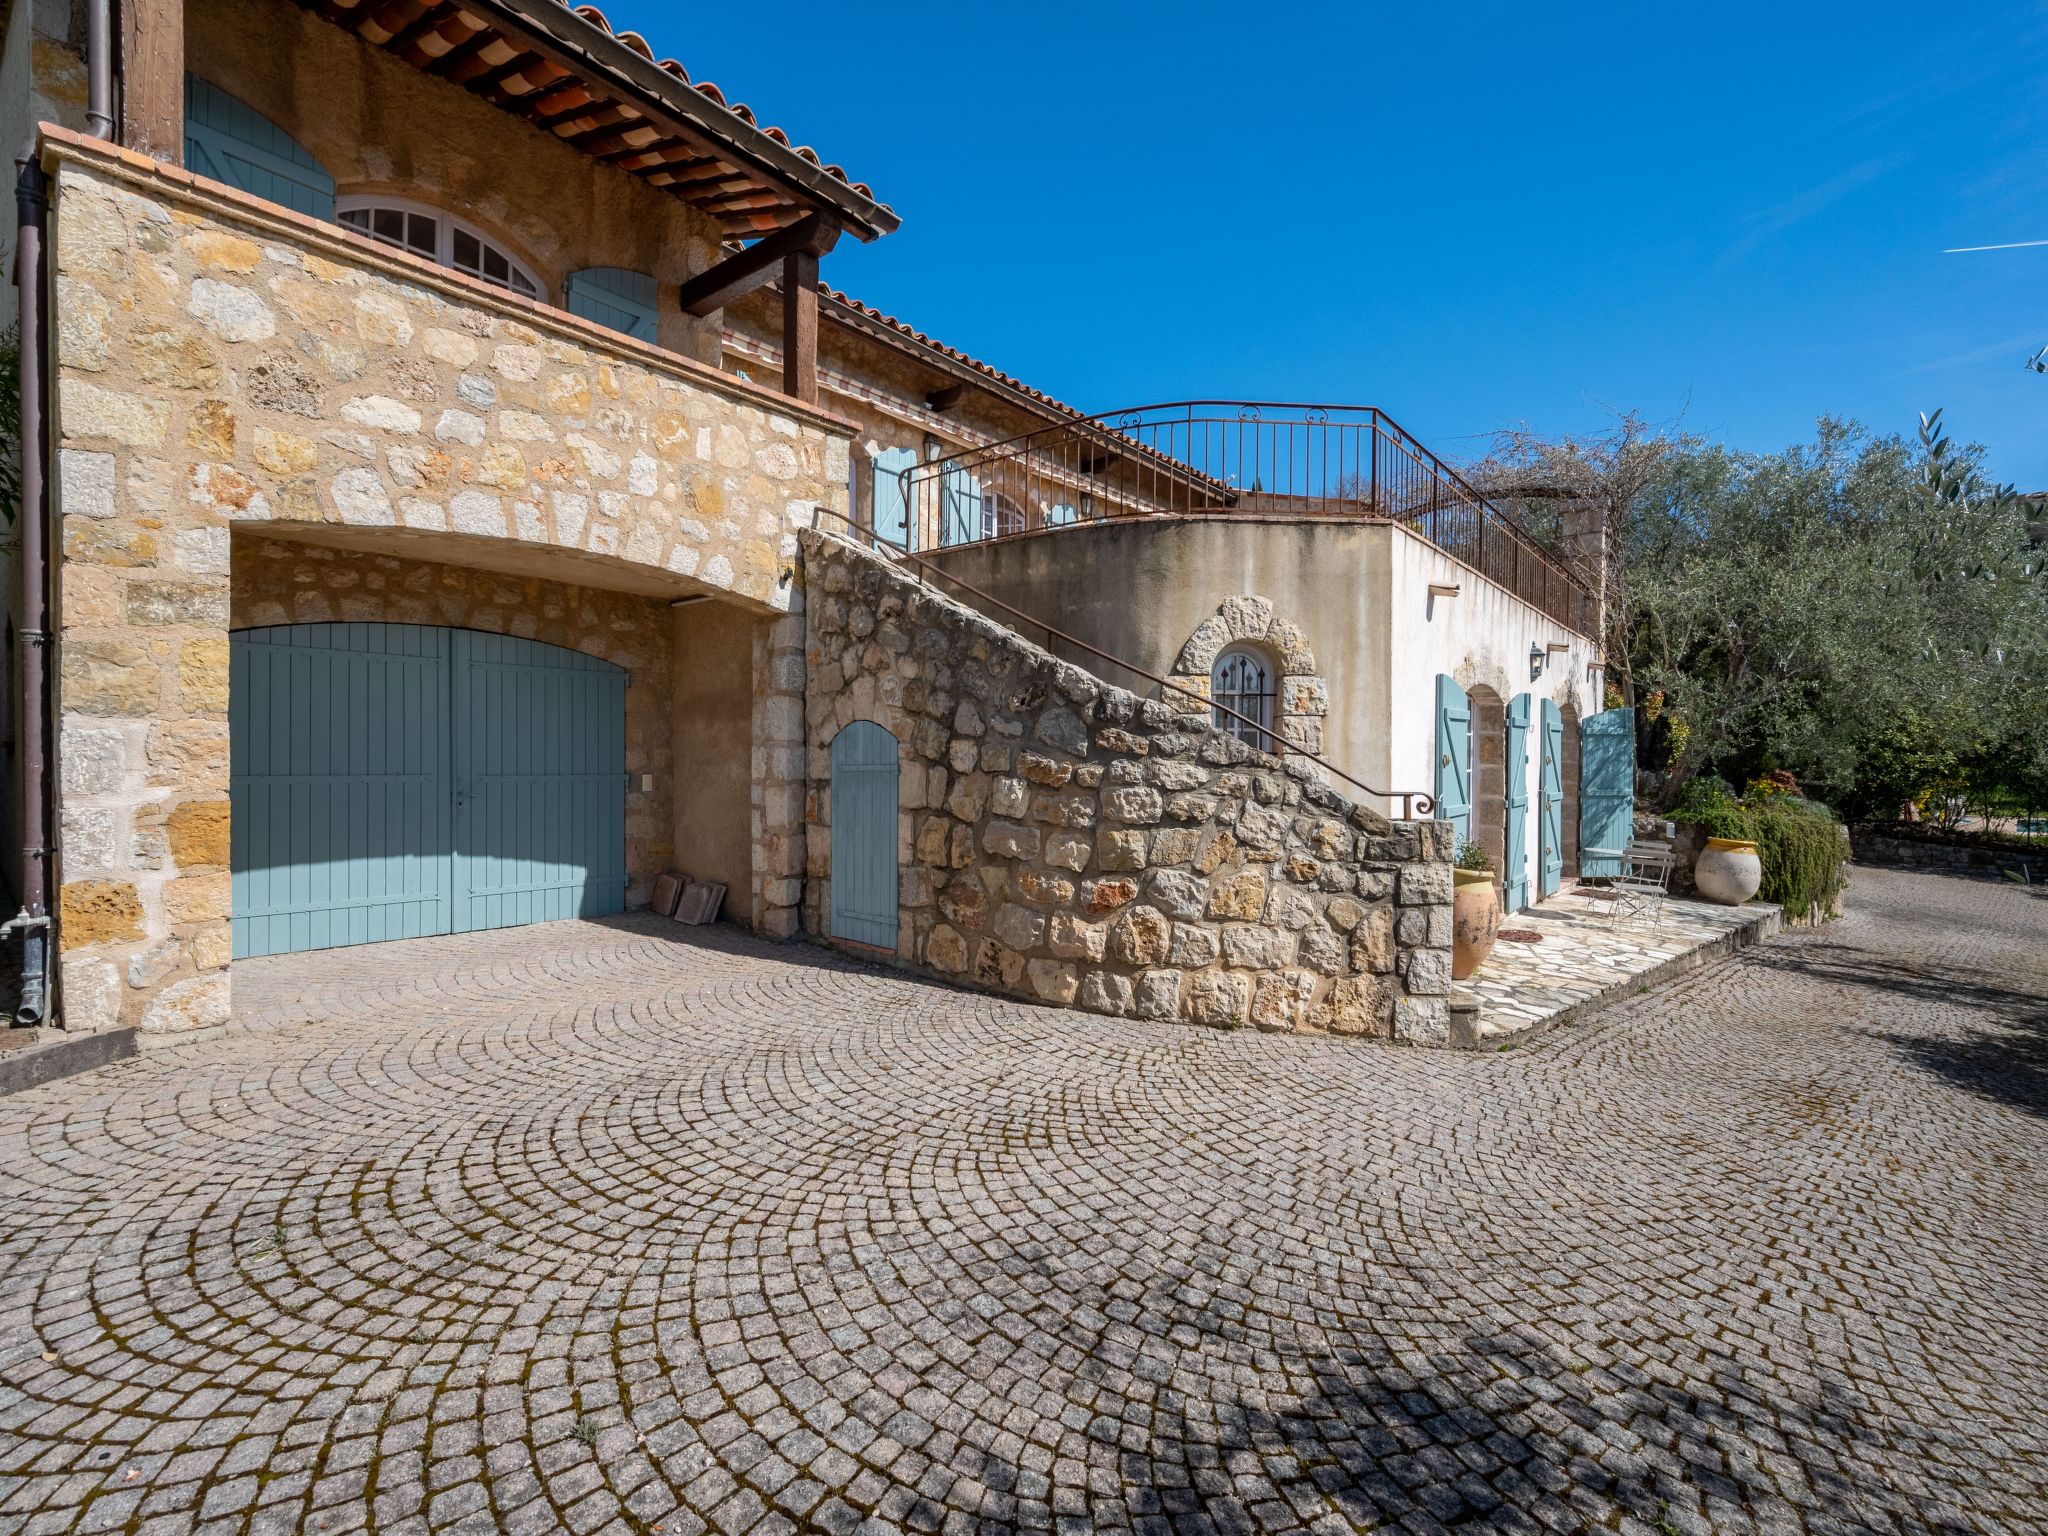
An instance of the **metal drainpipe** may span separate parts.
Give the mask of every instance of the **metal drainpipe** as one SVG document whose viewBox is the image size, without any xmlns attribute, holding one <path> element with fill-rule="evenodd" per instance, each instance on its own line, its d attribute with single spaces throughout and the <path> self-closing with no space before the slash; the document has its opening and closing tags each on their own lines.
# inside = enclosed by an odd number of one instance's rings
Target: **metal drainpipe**
<svg viewBox="0 0 2048 1536">
<path fill-rule="evenodd" d="M 48 644 L 47 445 L 44 406 L 44 238 L 48 206 L 47 181 L 35 144 L 18 160 L 16 281 L 20 291 L 19 324 L 21 460 L 21 637 L 23 641 L 22 798 L 21 913 L 5 927 L 22 929 L 24 942 L 22 995 L 15 1022 L 26 1027 L 41 1023 L 48 1013 L 51 924 L 48 907 L 51 834 L 46 776 L 48 769 Z"/>
<path fill-rule="evenodd" d="M 114 138 L 113 86 L 112 0 L 89 0 L 87 17 L 88 131 L 96 138 L 109 139 Z"/>
</svg>

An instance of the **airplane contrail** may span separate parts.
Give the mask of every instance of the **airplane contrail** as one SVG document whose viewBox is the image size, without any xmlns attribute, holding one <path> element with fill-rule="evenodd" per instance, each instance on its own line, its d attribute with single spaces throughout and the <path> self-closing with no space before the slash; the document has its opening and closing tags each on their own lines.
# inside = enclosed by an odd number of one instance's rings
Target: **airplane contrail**
<svg viewBox="0 0 2048 1536">
<path fill-rule="evenodd" d="M 1946 248 L 1943 254 L 1968 253 L 2043 246 L 2048 246 L 2048 240 L 2036 240 L 2034 241 L 2016 242 L 1972 247 Z"/>
</svg>

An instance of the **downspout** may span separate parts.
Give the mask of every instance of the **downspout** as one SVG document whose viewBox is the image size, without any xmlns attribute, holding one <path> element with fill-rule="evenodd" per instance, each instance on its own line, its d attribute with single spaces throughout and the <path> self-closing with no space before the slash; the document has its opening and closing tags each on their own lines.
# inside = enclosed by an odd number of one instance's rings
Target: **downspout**
<svg viewBox="0 0 2048 1536">
<path fill-rule="evenodd" d="M 22 796 L 21 911 L 0 928 L 0 932 L 22 931 L 24 942 L 21 1001 L 14 1018 L 18 1026 L 42 1024 L 48 1013 L 50 956 L 49 867 L 52 845 L 48 788 L 48 601 L 47 484 L 48 450 L 45 417 L 45 237 L 49 187 L 35 144 L 18 160 L 16 273 L 19 301 L 21 639 L 23 643 Z"/>
<path fill-rule="evenodd" d="M 89 0 L 87 11 L 87 39 L 86 58 L 88 81 L 87 128 L 92 137 L 111 140 L 114 136 L 115 122 L 113 112 L 114 89 L 113 80 L 112 0 Z"/>
</svg>

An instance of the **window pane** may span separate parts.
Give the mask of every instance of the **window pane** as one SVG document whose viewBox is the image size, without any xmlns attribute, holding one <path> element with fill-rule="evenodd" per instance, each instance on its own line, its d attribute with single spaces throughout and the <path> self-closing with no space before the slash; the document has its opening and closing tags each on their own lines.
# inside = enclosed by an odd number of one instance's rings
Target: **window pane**
<svg viewBox="0 0 2048 1536">
<path fill-rule="evenodd" d="M 465 271 L 476 272 L 479 267 L 480 242 L 474 235 L 458 228 L 453 234 L 453 265 Z"/>
<path fill-rule="evenodd" d="M 437 222 L 432 218 L 417 214 L 408 214 L 408 243 L 411 249 L 430 258 L 437 258 Z"/>
<path fill-rule="evenodd" d="M 379 208 L 373 211 L 373 232 L 377 238 L 396 244 L 404 245 L 406 238 L 404 212 L 395 209 Z"/>
<path fill-rule="evenodd" d="M 338 216 L 340 222 L 356 229 L 368 231 L 370 223 L 370 215 L 368 210 L 360 209 L 342 211 Z"/>
</svg>

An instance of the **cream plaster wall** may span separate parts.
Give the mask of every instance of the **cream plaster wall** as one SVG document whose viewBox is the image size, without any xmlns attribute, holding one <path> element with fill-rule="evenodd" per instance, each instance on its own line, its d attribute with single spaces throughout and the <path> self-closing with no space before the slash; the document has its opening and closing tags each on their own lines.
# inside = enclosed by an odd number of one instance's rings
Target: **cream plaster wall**
<svg viewBox="0 0 2048 1536">
<path fill-rule="evenodd" d="M 1391 528 L 1387 659 L 1390 708 L 1386 726 L 1386 779 L 1427 789 L 1433 784 L 1436 758 L 1434 679 L 1444 672 L 1468 690 L 1480 684 L 1492 688 L 1506 705 L 1523 693 L 1574 708 L 1581 719 L 1599 709 L 1603 691 L 1598 644 L 1560 624 L 1405 529 Z M 1535 822 L 1541 768 L 1537 710 L 1532 707 L 1530 745 L 1525 766 L 1530 820 L 1526 848 L 1527 872 L 1532 898 L 1537 888 L 1538 843 Z M 1430 598 L 1431 583 L 1457 585 L 1458 596 Z M 1531 646 L 1544 648 L 1544 666 L 1532 677 Z M 1568 650 L 1552 654 L 1547 647 L 1563 643 Z"/>
<path fill-rule="evenodd" d="M 1384 736 L 1390 684 L 1385 613 L 1389 530 L 1366 523 L 1244 517 L 1179 519 L 1112 519 L 1032 537 L 934 552 L 938 566 L 1021 610 L 1149 672 L 1171 676 L 1185 644 L 1233 598 L 1256 597 L 1270 602 L 1273 618 L 1300 631 L 1327 690 L 1327 713 L 1322 717 L 1321 754 L 1336 767 L 1379 789 L 1426 788 L 1386 778 Z M 1148 697 L 1165 697 L 1158 685 L 1055 639 L 1048 642 L 1054 653 Z M 1399 815 L 1399 805 L 1370 800 L 1376 809 Z M 1020 631 L 1039 641 L 1044 632 L 1021 622 Z"/>
</svg>

